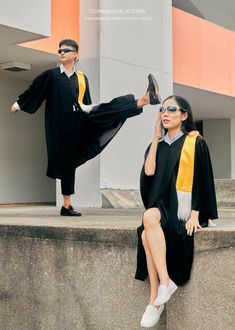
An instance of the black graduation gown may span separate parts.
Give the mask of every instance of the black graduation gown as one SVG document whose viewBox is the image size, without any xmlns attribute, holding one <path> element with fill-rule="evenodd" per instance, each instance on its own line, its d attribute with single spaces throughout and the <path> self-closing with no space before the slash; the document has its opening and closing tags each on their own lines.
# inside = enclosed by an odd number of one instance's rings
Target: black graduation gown
<svg viewBox="0 0 235 330">
<path fill-rule="evenodd" d="M 102 104 L 96 107 L 91 113 L 87 114 L 82 111 L 77 102 L 79 90 L 77 76 L 75 72 L 69 79 L 64 72 L 61 74 L 59 66 L 57 68 L 46 70 L 36 77 L 28 89 L 18 97 L 17 101 L 21 109 L 28 113 L 35 113 L 45 99 L 46 100 L 45 113 L 45 129 L 48 160 L 47 177 L 56 178 L 71 179 L 74 175 L 76 168 L 101 152 L 116 134 L 127 118 L 141 113 L 142 109 L 137 108 L 136 101 L 133 95 L 129 95 L 117 98 L 106 104 Z M 83 103 L 87 105 L 91 104 L 91 100 L 88 81 L 85 75 L 86 87 Z"/>
<path fill-rule="evenodd" d="M 179 165 L 180 155 L 186 135 L 180 138 L 170 145 L 163 141 L 159 142 L 156 158 L 156 170 L 153 176 L 146 176 L 143 165 L 140 178 L 140 189 L 143 202 L 146 209 L 154 207 L 158 207 L 161 214 L 161 225 L 165 236 L 167 255 L 166 253 L 167 266 L 170 278 L 178 285 L 182 285 L 189 280 L 193 260 L 194 246 L 194 236 L 187 235 L 184 222 L 180 221 L 177 216 L 178 205 L 176 189 L 176 182 Z M 202 227 L 208 226 L 208 219 L 214 219 L 218 218 L 212 167 L 209 152 L 206 143 L 202 138 L 198 137 L 196 141 L 194 171 L 192 198 L 192 209 L 199 211 L 199 221 Z M 145 280 L 148 274 L 145 252 L 142 244 L 141 235 L 144 229 L 143 224 L 137 228 L 138 243 L 137 250 L 137 266 L 135 278 L 141 280 Z M 146 159 L 150 146 L 146 149 L 145 158 Z"/>
</svg>

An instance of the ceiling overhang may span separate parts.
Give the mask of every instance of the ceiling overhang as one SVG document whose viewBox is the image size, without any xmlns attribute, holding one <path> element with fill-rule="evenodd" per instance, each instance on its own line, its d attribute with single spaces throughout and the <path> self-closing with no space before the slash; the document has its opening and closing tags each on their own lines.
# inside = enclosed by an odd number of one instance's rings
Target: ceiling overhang
<svg viewBox="0 0 235 330">
<path fill-rule="evenodd" d="M 177 8 L 204 19 L 212 22 L 218 25 L 220 25 L 230 30 L 235 31 L 235 19 L 234 21 L 235 13 L 235 0 L 226 0 L 226 2 L 219 0 L 186 0 L 188 1 L 182 0 L 172 0 L 173 6 Z"/>
<path fill-rule="evenodd" d="M 195 120 L 212 119 L 224 119 L 235 118 L 235 97 L 232 97 L 200 89 L 191 87 L 184 85 L 173 83 L 173 91 L 175 95 L 179 95 L 187 99 L 191 105 L 194 117 Z"/>
</svg>

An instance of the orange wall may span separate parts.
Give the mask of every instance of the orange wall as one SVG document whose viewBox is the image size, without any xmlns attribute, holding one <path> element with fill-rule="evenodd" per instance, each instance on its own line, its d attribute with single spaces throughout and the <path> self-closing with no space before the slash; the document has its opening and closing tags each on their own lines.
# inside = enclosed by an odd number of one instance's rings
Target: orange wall
<svg viewBox="0 0 235 330">
<path fill-rule="evenodd" d="M 202 89 L 235 97 L 235 32 L 226 29 L 222 27 L 177 9 L 173 7 L 173 78 L 174 82 Z"/>
<path fill-rule="evenodd" d="M 21 46 L 27 47 L 51 53 L 57 53 L 59 41 L 66 38 L 75 40 L 79 43 L 79 27 L 80 5 L 80 0 L 51 0 L 51 36 L 48 38 L 30 42 L 22 43 Z"/>
</svg>

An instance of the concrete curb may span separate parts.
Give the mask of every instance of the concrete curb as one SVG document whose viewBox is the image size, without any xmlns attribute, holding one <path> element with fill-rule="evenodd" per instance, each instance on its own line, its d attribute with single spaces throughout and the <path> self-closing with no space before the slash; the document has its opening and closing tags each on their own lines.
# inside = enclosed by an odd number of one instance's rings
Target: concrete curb
<svg viewBox="0 0 235 330">
<path fill-rule="evenodd" d="M 44 226 L 4 225 L 0 225 L 0 237 L 18 237 L 36 239 L 62 240 L 104 244 L 123 245 L 135 247 L 136 245 L 136 228 L 131 229 L 113 228 L 83 228 Z M 204 228 L 198 232 L 195 238 L 195 251 L 201 251 L 212 250 L 222 248 L 235 247 L 235 242 L 234 227 L 232 226 L 228 228 L 226 219 L 215 228 L 213 227 Z"/>
</svg>

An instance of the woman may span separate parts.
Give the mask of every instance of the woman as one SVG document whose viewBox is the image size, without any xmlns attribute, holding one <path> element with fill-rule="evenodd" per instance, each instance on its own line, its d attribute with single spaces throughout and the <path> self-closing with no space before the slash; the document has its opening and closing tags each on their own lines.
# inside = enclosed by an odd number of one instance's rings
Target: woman
<svg viewBox="0 0 235 330">
<path fill-rule="evenodd" d="M 149 302 L 141 321 L 141 327 L 153 327 L 158 321 L 166 303 L 177 288 L 178 285 L 182 285 L 189 280 L 193 260 L 194 240 L 194 234 L 202 227 L 208 226 L 208 219 L 217 219 L 217 211 L 213 175 L 209 153 L 206 143 L 196 130 L 193 120 L 192 112 L 189 103 L 181 97 L 173 95 L 167 98 L 160 108 L 160 117 L 156 125 L 153 140 L 146 151 L 144 165 L 141 172 L 140 185 L 142 199 L 146 210 L 143 215 L 143 224 L 137 229 L 138 237 L 137 266 L 135 278 L 143 281 L 149 275 L 151 289 Z"/>
</svg>

